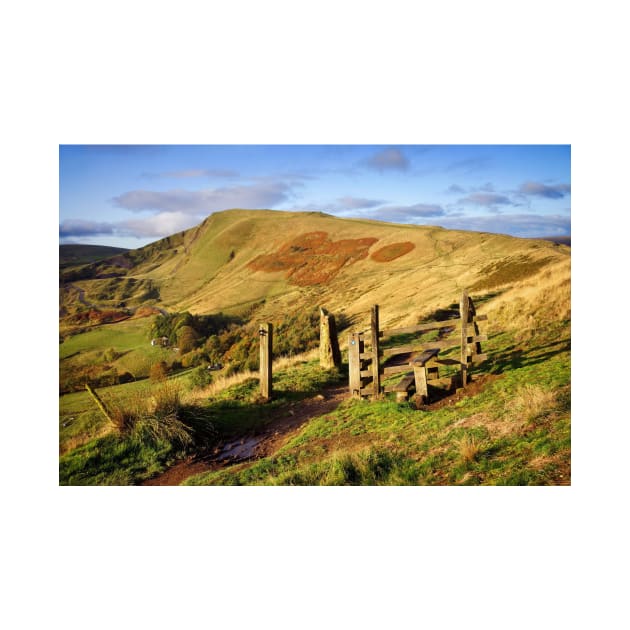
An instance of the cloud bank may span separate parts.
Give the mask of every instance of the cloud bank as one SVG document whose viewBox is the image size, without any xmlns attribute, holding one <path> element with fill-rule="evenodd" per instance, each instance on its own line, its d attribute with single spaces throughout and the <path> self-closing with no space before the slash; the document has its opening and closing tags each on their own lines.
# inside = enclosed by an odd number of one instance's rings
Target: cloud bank
<svg viewBox="0 0 630 630">
<path fill-rule="evenodd" d="M 367 159 L 365 163 L 368 167 L 378 171 L 393 170 L 399 170 L 403 171 L 408 169 L 410 164 L 406 156 L 399 149 L 389 148 L 378 152 Z"/>
<path fill-rule="evenodd" d="M 568 184 L 557 184 L 552 186 L 537 182 L 531 181 L 527 181 L 521 185 L 519 192 L 526 195 L 537 196 L 552 199 L 560 199 L 571 193 L 571 186 Z"/>
<path fill-rule="evenodd" d="M 193 191 L 181 189 L 165 191 L 133 190 L 113 198 L 112 202 L 119 207 L 136 212 L 148 210 L 164 212 L 205 215 L 218 211 L 235 208 L 249 209 L 270 208 L 289 199 L 291 192 L 291 187 L 284 182 L 272 181 L 262 181 L 255 184 Z"/>
</svg>

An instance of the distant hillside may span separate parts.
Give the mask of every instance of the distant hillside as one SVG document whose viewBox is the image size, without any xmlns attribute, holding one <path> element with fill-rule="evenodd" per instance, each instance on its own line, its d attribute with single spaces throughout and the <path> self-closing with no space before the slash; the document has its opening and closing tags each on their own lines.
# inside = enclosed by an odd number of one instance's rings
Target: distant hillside
<svg viewBox="0 0 630 630">
<path fill-rule="evenodd" d="M 67 267 L 73 265 L 85 264 L 102 260 L 118 254 L 124 253 L 129 250 L 123 248 L 95 245 L 71 244 L 59 245 L 59 262 L 60 268 Z"/>
<path fill-rule="evenodd" d="M 428 313 L 457 299 L 462 288 L 481 294 L 507 287 L 536 273 L 542 268 L 570 258 L 570 248 L 539 240 L 521 239 L 499 234 L 449 230 L 431 226 L 402 225 L 369 220 L 343 219 L 321 213 L 260 210 L 231 210 L 212 214 L 199 225 L 136 250 L 130 250 L 105 261 L 92 263 L 63 278 L 81 288 L 87 301 L 103 306 L 157 304 L 169 311 L 255 313 L 255 318 L 273 318 L 280 314 L 295 313 L 319 305 L 357 320 L 368 314 L 371 304 L 380 303 L 383 324 L 415 322 L 420 313 Z"/>
<path fill-rule="evenodd" d="M 543 240 L 547 240 L 557 244 L 571 246 L 571 236 L 551 236 L 547 237 L 539 237 Z"/>
</svg>

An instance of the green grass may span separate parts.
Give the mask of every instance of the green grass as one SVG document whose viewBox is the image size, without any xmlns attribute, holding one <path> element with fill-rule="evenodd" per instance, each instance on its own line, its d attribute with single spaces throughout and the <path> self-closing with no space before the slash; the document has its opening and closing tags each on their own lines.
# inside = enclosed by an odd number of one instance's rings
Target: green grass
<svg viewBox="0 0 630 630">
<path fill-rule="evenodd" d="M 62 453 L 71 449 L 73 445 L 85 443 L 95 438 L 105 432 L 111 430 L 110 424 L 99 410 L 87 391 L 67 393 L 59 398 L 59 448 Z M 136 397 L 150 397 L 153 386 L 148 379 L 99 389 L 98 393 L 106 404 Z M 192 369 L 187 369 L 171 377 L 168 380 L 180 384 L 184 390 L 188 387 L 188 381 Z"/>
<path fill-rule="evenodd" d="M 409 403 L 400 404 L 393 401 L 346 401 L 334 411 L 311 421 L 271 457 L 195 476 L 185 482 L 189 485 L 521 485 L 563 484 L 570 482 L 570 363 L 568 351 L 559 339 L 558 351 L 550 354 L 543 348 L 532 347 L 520 367 L 512 368 L 508 360 L 498 359 L 490 365 L 498 377 L 481 392 L 435 411 L 418 411 Z M 551 394 L 537 417 L 531 419 L 527 413 L 516 411 L 518 398 L 527 387 Z M 509 335 L 503 335 L 503 342 L 510 340 Z"/>
</svg>

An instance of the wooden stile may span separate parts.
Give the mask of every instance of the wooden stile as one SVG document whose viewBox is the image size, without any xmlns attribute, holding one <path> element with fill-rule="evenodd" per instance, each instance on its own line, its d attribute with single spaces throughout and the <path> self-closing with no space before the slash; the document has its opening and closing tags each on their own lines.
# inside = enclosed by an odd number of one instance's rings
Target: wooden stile
<svg viewBox="0 0 630 630">
<path fill-rule="evenodd" d="M 427 322 L 419 325 L 380 331 L 379 326 L 379 305 L 372 306 L 369 330 L 349 335 L 349 352 L 350 392 L 352 396 L 371 396 L 378 399 L 382 393 L 396 392 L 397 400 L 404 400 L 415 384 L 417 398 L 425 403 L 429 400 L 429 387 L 446 385 L 453 388 L 459 385 L 464 389 L 468 383 L 470 368 L 488 358 L 482 353 L 481 342 L 488 341 L 488 335 L 480 333 L 478 322 L 487 320 L 487 315 L 477 315 L 474 304 L 467 291 L 463 289 L 460 301 L 460 318 L 437 322 Z M 435 330 L 442 331 L 435 342 L 412 343 L 380 350 L 380 339 L 398 334 L 419 334 Z M 379 366 L 379 358 L 414 353 L 414 357 L 403 364 Z M 440 366 L 459 366 L 460 374 L 440 378 Z M 398 383 L 382 387 L 380 378 L 398 374 L 402 376 Z M 460 348 L 459 358 L 439 358 L 440 351 Z M 364 351 L 363 339 L 369 335 L 371 346 L 370 351 Z"/>
</svg>

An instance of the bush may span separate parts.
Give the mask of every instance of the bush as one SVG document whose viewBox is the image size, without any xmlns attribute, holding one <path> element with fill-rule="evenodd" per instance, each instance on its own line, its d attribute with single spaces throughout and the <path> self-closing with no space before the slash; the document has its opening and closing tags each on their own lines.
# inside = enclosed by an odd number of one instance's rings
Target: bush
<svg viewBox="0 0 630 630">
<path fill-rule="evenodd" d="M 213 379 L 211 372 L 207 368 L 206 366 L 199 366 L 193 370 L 190 379 L 190 383 L 193 389 L 202 389 L 212 383 Z"/>
<path fill-rule="evenodd" d="M 120 355 L 114 348 L 109 348 L 104 352 L 103 357 L 104 361 L 109 362 L 115 361 Z"/>
<path fill-rule="evenodd" d="M 167 379 L 168 373 L 168 366 L 165 361 L 161 361 L 158 363 L 151 365 L 149 377 L 152 382 L 162 382 Z"/>
</svg>

